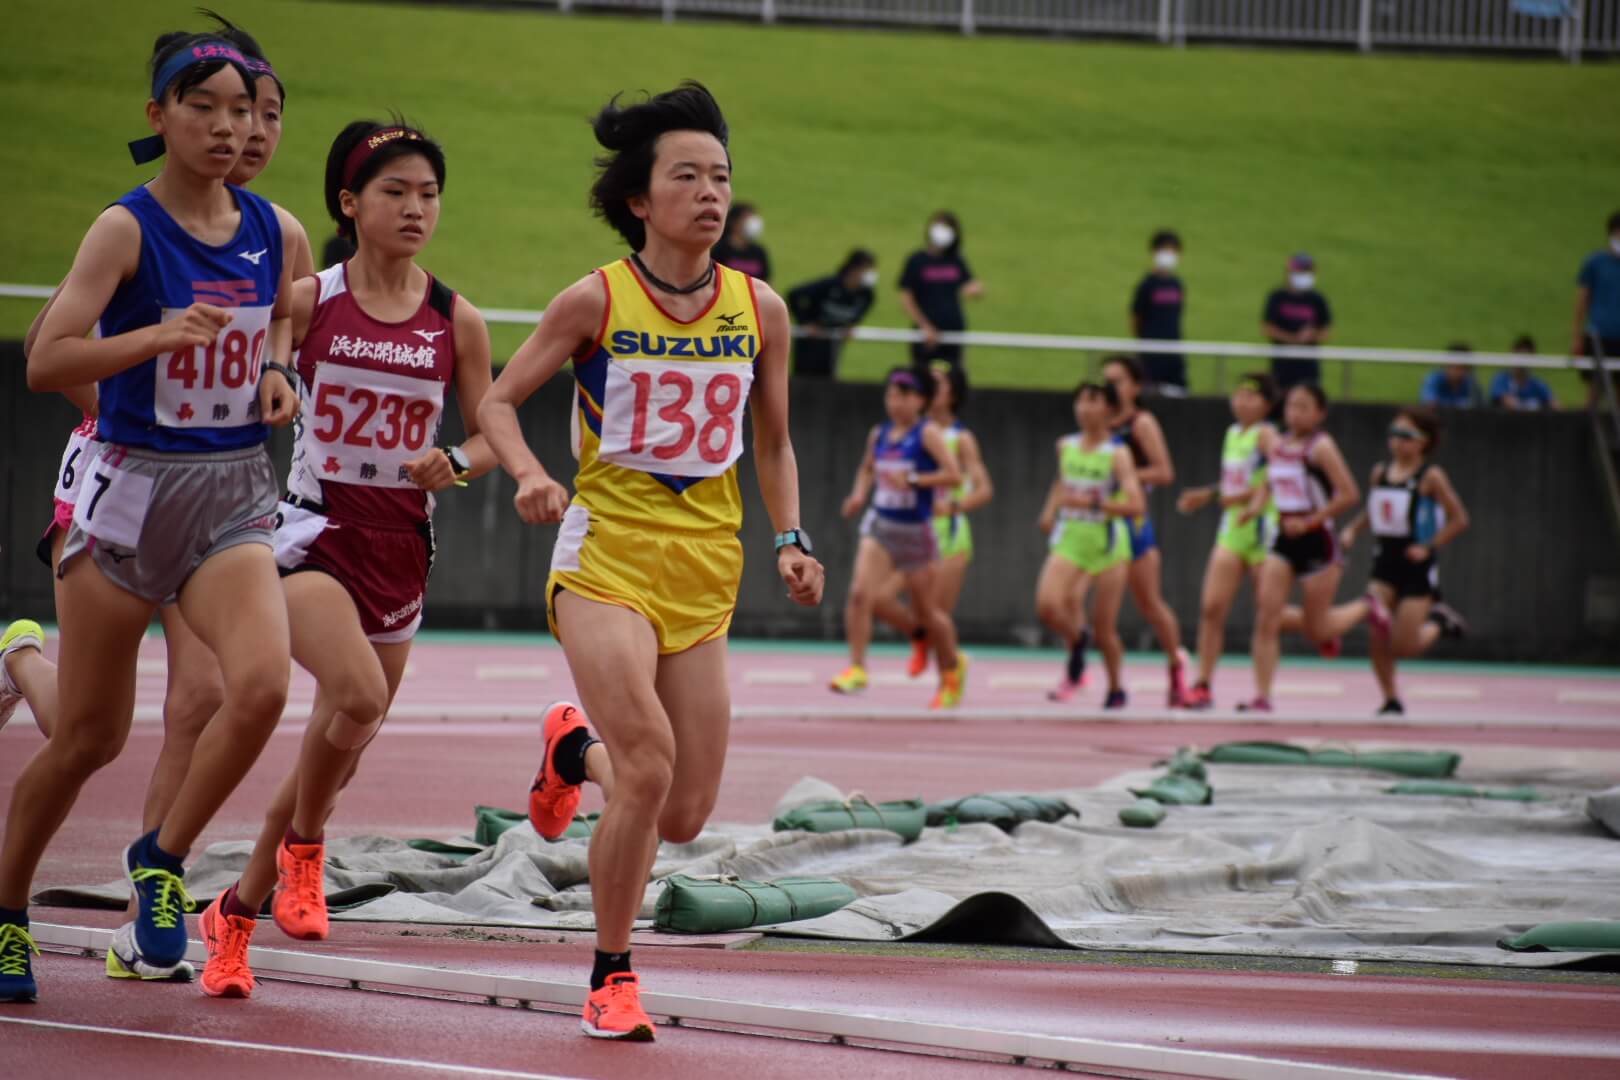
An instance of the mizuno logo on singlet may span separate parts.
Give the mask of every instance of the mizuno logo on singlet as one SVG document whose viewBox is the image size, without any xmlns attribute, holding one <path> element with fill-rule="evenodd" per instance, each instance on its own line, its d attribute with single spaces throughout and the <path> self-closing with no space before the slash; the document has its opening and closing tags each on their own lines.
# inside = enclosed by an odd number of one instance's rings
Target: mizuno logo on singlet
<svg viewBox="0 0 1620 1080">
<path fill-rule="evenodd" d="M 246 259 L 251 262 L 254 266 L 258 266 L 263 256 L 267 253 L 268 249 L 262 249 L 257 252 L 251 252 L 245 251 L 238 253 L 239 257 Z"/>
<path fill-rule="evenodd" d="M 725 358 L 752 359 L 755 354 L 755 340 L 753 336 L 672 337 L 622 330 L 611 334 L 611 350 L 613 354 L 623 356 L 686 358 Z"/>
<path fill-rule="evenodd" d="M 437 338 L 443 334 L 444 330 L 431 331 L 416 329 L 411 332 L 420 337 L 431 345 Z"/>
<path fill-rule="evenodd" d="M 721 321 L 729 325 L 733 325 L 737 319 L 746 313 L 741 311 L 732 315 L 717 314 L 717 318 Z"/>
</svg>

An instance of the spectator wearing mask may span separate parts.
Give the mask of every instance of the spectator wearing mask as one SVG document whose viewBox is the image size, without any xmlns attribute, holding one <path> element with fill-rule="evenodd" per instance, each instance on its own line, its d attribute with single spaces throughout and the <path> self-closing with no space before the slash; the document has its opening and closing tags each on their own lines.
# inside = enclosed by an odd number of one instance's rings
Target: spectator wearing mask
<svg viewBox="0 0 1620 1080">
<path fill-rule="evenodd" d="M 872 307 L 878 275 L 875 256 L 865 249 L 854 249 L 836 273 L 800 285 L 790 290 L 787 297 L 790 310 L 802 333 L 794 342 L 794 374 L 802 376 L 831 377 L 835 375 L 837 359 L 843 343 Z"/>
<path fill-rule="evenodd" d="M 1480 407 L 1485 401 L 1470 364 L 1454 363 L 1432 372 L 1425 380 L 1420 393 L 1420 402 L 1424 405 L 1436 407 L 1464 409 Z M 1460 355 L 1471 354 L 1471 348 L 1467 343 L 1456 342 L 1448 346 L 1448 352 Z"/>
<path fill-rule="evenodd" d="M 1184 286 L 1176 272 L 1182 250 L 1180 237 L 1170 229 L 1155 232 L 1150 241 L 1152 265 L 1136 287 L 1131 304 L 1131 323 L 1134 336 L 1140 339 L 1178 341 L 1182 339 L 1182 317 L 1184 306 Z M 1185 355 L 1180 353 L 1140 353 L 1139 357 L 1144 369 L 1149 391 L 1170 396 L 1185 396 L 1187 388 Z"/>
<path fill-rule="evenodd" d="M 1312 346 L 1327 342 L 1332 326 L 1332 315 L 1326 298 L 1315 289 L 1316 279 L 1314 259 L 1307 253 L 1297 253 L 1288 260 L 1285 286 L 1274 290 L 1267 297 L 1262 316 L 1262 333 L 1271 343 L 1281 345 Z M 1277 358 L 1272 359 L 1272 371 L 1280 392 L 1285 394 L 1290 387 L 1303 383 L 1320 383 L 1320 361 L 1313 359 Z"/>
<path fill-rule="evenodd" d="M 321 267 L 330 267 L 346 261 L 356 253 L 356 246 L 342 235 L 334 232 L 323 246 Z"/>
<path fill-rule="evenodd" d="M 770 279 L 771 269 L 768 251 L 758 242 L 764 231 L 764 220 L 752 203 L 740 202 L 733 204 L 728 213 L 724 231 L 721 239 L 712 250 L 712 256 L 716 262 L 766 282 Z"/>
<path fill-rule="evenodd" d="M 1517 367 L 1497 373 L 1491 382 L 1488 395 L 1491 406 L 1523 411 L 1535 411 L 1553 409 L 1557 407 L 1553 393 L 1546 383 L 1533 375 L 1527 367 Z M 1534 340 L 1528 335 L 1521 335 L 1512 346 L 1512 353 L 1534 355 L 1537 350 Z"/>
<path fill-rule="evenodd" d="M 981 296 L 984 289 L 961 255 L 962 232 L 959 220 L 951 211 L 940 211 L 929 219 L 926 229 L 926 247 L 908 257 L 899 282 L 902 306 L 916 328 L 922 332 L 925 341 L 911 345 L 914 364 L 925 364 L 938 360 L 958 367 L 962 362 L 962 345 L 941 343 L 940 333 L 967 329 L 961 300 Z"/>
</svg>

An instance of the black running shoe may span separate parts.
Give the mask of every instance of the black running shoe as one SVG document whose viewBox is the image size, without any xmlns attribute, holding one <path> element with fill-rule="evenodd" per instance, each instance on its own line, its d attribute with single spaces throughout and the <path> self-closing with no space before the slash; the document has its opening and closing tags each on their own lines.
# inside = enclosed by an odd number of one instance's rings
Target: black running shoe
<svg viewBox="0 0 1620 1080">
<path fill-rule="evenodd" d="M 1405 715 L 1405 710 L 1402 702 L 1398 699 L 1393 698 L 1386 701 L 1376 714 L 1380 716 L 1393 715 Z"/>
<path fill-rule="evenodd" d="M 1469 625 L 1466 619 L 1452 607 L 1442 601 L 1433 603 L 1428 619 L 1440 627 L 1443 637 L 1455 640 L 1463 639 L 1469 633 Z"/>
</svg>

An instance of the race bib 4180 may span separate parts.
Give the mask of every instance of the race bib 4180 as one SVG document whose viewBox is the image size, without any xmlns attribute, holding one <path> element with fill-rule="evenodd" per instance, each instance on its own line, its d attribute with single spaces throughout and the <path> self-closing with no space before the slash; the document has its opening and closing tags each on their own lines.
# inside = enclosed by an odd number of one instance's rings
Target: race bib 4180
<svg viewBox="0 0 1620 1080">
<path fill-rule="evenodd" d="M 157 424 L 171 428 L 233 428 L 259 422 L 258 385 L 272 308 L 268 306 L 230 308 L 232 319 L 206 347 L 191 346 L 157 355 L 154 377 L 154 412 Z M 163 309 L 162 318 L 165 322 L 182 314 L 186 309 Z"/>
</svg>

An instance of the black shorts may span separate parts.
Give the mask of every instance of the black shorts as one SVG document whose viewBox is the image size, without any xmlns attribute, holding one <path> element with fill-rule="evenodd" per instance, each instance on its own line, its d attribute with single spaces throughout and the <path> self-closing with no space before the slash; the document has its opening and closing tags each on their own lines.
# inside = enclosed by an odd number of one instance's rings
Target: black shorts
<svg viewBox="0 0 1620 1080">
<path fill-rule="evenodd" d="M 1311 576 L 1338 563 L 1340 557 L 1337 543 L 1331 530 L 1325 526 L 1298 536 L 1288 536 L 1279 528 L 1272 543 L 1271 552 L 1287 561 L 1296 576 L 1303 579 Z"/>
<path fill-rule="evenodd" d="M 1371 580 L 1385 584 L 1394 590 L 1397 601 L 1412 598 L 1439 599 L 1437 564 L 1433 556 L 1421 562 L 1413 562 L 1405 556 L 1405 545 L 1391 545 L 1376 552 L 1370 576 Z"/>
</svg>

